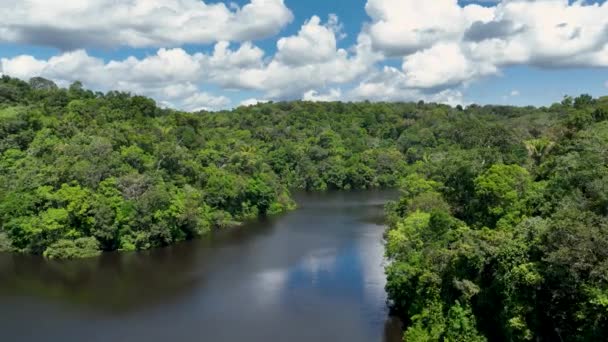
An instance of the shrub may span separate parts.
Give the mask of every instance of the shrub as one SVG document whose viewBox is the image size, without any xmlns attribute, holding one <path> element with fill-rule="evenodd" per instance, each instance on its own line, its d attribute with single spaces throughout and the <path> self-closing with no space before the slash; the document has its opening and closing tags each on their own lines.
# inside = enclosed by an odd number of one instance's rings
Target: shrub
<svg viewBox="0 0 608 342">
<path fill-rule="evenodd" d="M 67 259 L 88 258 L 97 256 L 101 254 L 99 247 L 99 242 L 93 237 L 88 237 L 86 238 L 81 238 L 74 240 L 60 240 L 48 247 L 43 254 L 46 258 L 53 259 Z"/>
</svg>

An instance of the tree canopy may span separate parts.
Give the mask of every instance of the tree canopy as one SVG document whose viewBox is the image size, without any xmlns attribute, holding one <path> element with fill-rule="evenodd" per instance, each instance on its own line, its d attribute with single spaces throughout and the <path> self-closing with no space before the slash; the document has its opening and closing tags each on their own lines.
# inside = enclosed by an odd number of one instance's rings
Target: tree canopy
<svg viewBox="0 0 608 342">
<path fill-rule="evenodd" d="M 406 175 L 400 183 L 403 198 L 388 206 L 390 228 L 387 234 L 387 290 L 392 308 L 406 322 L 405 341 L 599 341 L 608 339 L 608 267 L 608 203 L 606 199 L 608 179 L 608 119 L 604 114 L 608 104 L 608 98 L 597 99 L 584 95 L 543 109 L 525 108 L 501 108 L 494 117 L 497 121 L 479 115 L 482 108 L 468 108 L 455 123 L 441 122 L 451 130 L 432 129 L 434 145 L 420 147 L 419 142 L 405 151 L 406 156 L 415 148 L 419 159 L 406 166 Z M 442 138 L 442 132 L 448 132 L 450 138 Z M 524 127 L 521 120 L 529 120 Z"/>
<path fill-rule="evenodd" d="M 0 81 L 0 248 L 17 252 L 39 254 L 52 258 L 85 257 L 112 250 L 132 251 L 164 246 L 260 216 L 277 214 L 294 207 L 289 190 L 359 189 L 396 186 L 407 164 L 396 142 L 408 121 L 401 115 L 410 105 L 319 103 L 301 102 L 264 104 L 216 113 L 186 113 L 158 107 L 152 99 L 114 91 L 103 93 L 89 91 L 77 82 L 65 89 L 57 87 L 53 82 L 38 77 L 26 82 L 5 76 Z"/>
</svg>

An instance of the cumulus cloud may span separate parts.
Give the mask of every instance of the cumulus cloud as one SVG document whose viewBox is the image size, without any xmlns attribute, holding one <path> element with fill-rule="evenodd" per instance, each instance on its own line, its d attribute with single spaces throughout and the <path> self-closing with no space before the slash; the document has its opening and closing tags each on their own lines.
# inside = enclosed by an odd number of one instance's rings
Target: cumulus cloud
<svg viewBox="0 0 608 342">
<path fill-rule="evenodd" d="M 10 59 L 4 58 L 0 59 L 0 71 L 4 74 L 23 79 L 28 79 L 36 75 L 40 75 L 46 66 L 46 62 L 39 60 L 32 56 L 28 55 L 23 55 Z"/>
<path fill-rule="evenodd" d="M 213 110 L 225 108 L 230 105 L 231 101 L 227 97 L 223 96 L 215 96 L 210 94 L 206 92 L 194 92 L 193 94 L 183 99 L 181 107 L 185 110 L 190 111 L 209 110 Z"/>
<path fill-rule="evenodd" d="M 535 0 L 472 1 L 465 5 L 457 0 L 368 0 L 365 8 L 370 21 L 362 24 L 356 42 L 350 47 L 343 46 L 343 26 L 336 15 L 309 17 L 294 35 L 276 38 L 276 53 L 270 54 L 251 41 L 275 34 L 294 18 L 282 0 L 252 0 L 243 7 L 201 0 L 98 0 L 86 1 L 66 0 L 58 3 L 40 0 L 4 0 L 0 6 L 0 20 L 0 41 L 55 46 L 65 51 L 46 60 L 26 55 L 0 59 L 0 72 L 24 79 L 40 75 L 54 80 L 64 86 L 79 79 L 89 87 L 100 90 L 119 89 L 151 96 L 164 105 L 188 110 L 225 108 L 234 105 L 230 99 L 232 91 L 248 90 L 253 98 L 243 101 L 240 105 L 249 105 L 268 100 L 304 99 L 314 101 L 351 100 L 410 101 L 421 100 L 464 105 L 464 93 L 469 85 L 480 78 L 499 75 L 505 67 L 513 65 L 530 65 L 547 68 L 578 67 L 608 67 L 608 2 L 553 0 Z M 142 58 L 130 57 L 119 60 L 106 60 L 89 55 L 85 47 L 96 47 L 159 47 L 155 54 Z M 191 53 L 179 47 L 189 43 L 198 44 L 214 43 L 209 53 Z M 510 99 L 518 94 L 511 93 L 504 96 Z"/>
<path fill-rule="evenodd" d="M 347 99 L 354 101 L 370 100 L 371 101 L 392 101 L 403 102 L 424 100 L 422 101 L 442 103 L 453 105 L 464 104 L 463 95 L 461 91 L 453 89 L 446 89 L 428 92 L 422 89 L 413 88 L 408 85 L 408 78 L 402 71 L 396 68 L 385 66 L 382 70 L 372 73 L 349 92 L 346 96 Z"/>
<path fill-rule="evenodd" d="M 608 3 L 598 4 L 587 4 L 583 2 L 576 2 L 571 4 L 566 0 L 544 0 L 532 2 L 512 0 L 502 3 L 494 8 L 495 18 L 507 18 L 518 25 L 521 29 L 516 33 L 506 37 L 488 39 L 472 45 L 473 57 L 487 59 L 498 65 L 521 64 L 530 64 L 542 67 L 577 66 L 608 66 L 608 60 L 597 55 L 607 50 L 608 38 Z"/>
<path fill-rule="evenodd" d="M 496 21 L 485 22 L 479 21 L 474 22 L 464 33 L 464 39 L 471 41 L 482 41 L 490 39 L 500 39 L 507 38 L 518 33 L 521 33 L 527 29 L 527 27 L 521 24 L 517 24 L 510 20 L 500 20 Z"/>
<path fill-rule="evenodd" d="M 258 61 L 247 67 L 224 69 L 220 72 L 213 72 L 210 77 L 215 83 L 227 88 L 255 90 L 263 92 L 266 98 L 273 99 L 287 99 L 300 98 L 306 91 L 322 88 L 336 84 L 342 84 L 351 82 L 369 72 L 377 61 L 381 60 L 381 55 L 373 51 L 370 38 L 366 34 L 361 34 L 356 45 L 348 50 L 336 47 L 336 36 L 340 34 L 336 29 L 336 20 L 331 18 L 325 23 L 321 22 L 320 18 L 314 16 L 302 26 L 298 34 L 280 39 L 277 43 L 277 54 L 267 61 L 263 61 L 260 55 Z"/>
<path fill-rule="evenodd" d="M 333 88 L 335 89 L 331 89 L 326 93 L 320 93 L 316 90 L 312 90 L 308 91 L 303 95 L 302 99 L 306 101 L 326 102 L 337 101 L 342 99 L 342 93 L 341 89 Z"/>
<path fill-rule="evenodd" d="M 481 76 L 496 74 L 498 71 L 494 65 L 480 61 L 474 61 L 468 58 L 460 45 L 456 43 L 439 43 L 428 49 L 415 53 L 404 58 L 403 67 L 405 74 L 407 85 L 414 88 L 429 88 L 454 86 L 462 84 Z"/>
<path fill-rule="evenodd" d="M 203 76 L 203 70 L 209 57 L 201 54 L 190 55 L 181 48 L 158 50 L 157 54 L 141 59 L 133 57 L 118 61 L 114 60 L 106 62 L 99 58 L 93 57 L 83 50 L 79 50 L 68 52 L 52 57 L 47 60 L 41 60 L 28 56 L 20 56 L 0 59 L 0 69 L 2 73 L 27 80 L 32 77 L 39 76 L 55 80 L 59 85 L 66 86 L 75 81 L 80 80 L 88 87 L 101 90 L 121 90 L 150 96 L 158 100 L 160 104 L 170 107 L 181 108 L 186 110 L 215 109 L 224 108 L 230 105 L 230 100 L 224 96 L 215 96 L 200 90 L 198 84 Z"/>
<path fill-rule="evenodd" d="M 286 25 L 293 20 L 293 14 L 285 5 L 283 0 L 252 0 L 242 7 L 232 6 L 228 7 L 222 3 L 208 3 L 198 0 L 128 0 L 124 1 L 106 0 L 67 0 L 59 1 L 37 0 L 5 0 L 0 3 L 0 41 L 7 42 L 52 46 L 64 50 L 70 50 L 87 47 L 109 47 L 120 46 L 143 47 L 168 47 L 191 43 L 195 44 L 210 43 L 223 40 L 232 41 L 245 41 L 263 38 L 276 34 Z"/>
<path fill-rule="evenodd" d="M 443 88 L 466 84 L 481 77 L 498 74 L 503 67 L 518 64 L 550 68 L 557 67 L 608 67 L 608 3 L 590 3 L 585 1 L 551 0 L 505 0 L 494 5 L 482 7 L 476 4 L 461 6 L 457 0 L 441 0 L 420 2 L 416 0 L 368 0 L 366 9 L 371 19 L 369 30 L 373 47 L 387 56 L 403 58 L 403 67 L 409 86 L 417 88 Z"/>
<path fill-rule="evenodd" d="M 346 50 L 337 47 L 340 23 L 333 15 L 324 23 L 314 15 L 310 20 L 306 21 L 297 34 L 278 41 L 276 54 L 267 58 L 264 51 L 250 42 L 245 42 L 235 47 L 225 40 L 216 43 L 211 53 L 189 53 L 181 48 L 161 48 L 153 55 L 142 58 L 129 57 L 125 59 L 107 61 L 91 56 L 84 50 L 69 51 L 42 61 L 27 55 L 0 59 L 2 73 L 26 79 L 35 76 L 43 76 L 54 80 L 64 86 L 78 79 L 88 87 L 103 90 L 118 89 L 151 96 L 164 105 L 189 110 L 226 108 L 232 104 L 226 96 L 214 96 L 203 90 L 211 87 L 225 89 L 260 91 L 263 98 L 275 100 L 308 98 L 322 100 L 338 99 L 340 93 L 333 90 L 326 94 L 318 93 L 319 89 L 351 82 L 368 73 L 381 56 L 372 51 L 371 42 L 368 36 L 362 34 L 353 48 Z M 295 56 L 308 50 L 323 53 L 303 55 L 297 62 Z"/>
<path fill-rule="evenodd" d="M 294 36 L 282 38 L 278 40 L 277 45 L 278 53 L 276 58 L 280 62 L 286 65 L 293 65 L 295 66 L 326 62 L 334 58 L 336 51 L 336 36 L 332 26 L 328 26 L 321 25 L 321 19 L 317 16 L 313 16 L 308 22 L 304 24 L 298 34 Z"/>
<path fill-rule="evenodd" d="M 492 10 L 476 5 L 470 5 L 463 8 L 458 4 L 457 0 L 436 0 L 430 1 L 408 0 L 367 0 L 366 10 L 372 21 L 369 30 L 375 47 L 390 56 L 397 56 L 406 55 L 429 47 L 438 42 L 459 40 L 464 30 L 475 21 L 489 21 L 492 17 Z"/>
<path fill-rule="evenodd" d="M 265 103 L 269 101 L 265 100 L 262 100 L 254 98 L 251 98 L 241 101 L 240 106 L 252 106 L 261 103 Z"/>
</svg>

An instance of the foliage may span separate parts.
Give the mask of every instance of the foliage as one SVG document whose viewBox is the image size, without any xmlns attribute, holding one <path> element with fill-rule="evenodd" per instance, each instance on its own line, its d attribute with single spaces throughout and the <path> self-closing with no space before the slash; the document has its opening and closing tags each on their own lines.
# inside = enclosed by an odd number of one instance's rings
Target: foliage
<svg viewBox="0 0 608 342">
<path fill-rule="evenodd" d="M 101 252 L 99 249 L 99 244 L 95 238 L 90 237 L 88 238 L 81 238 L 74 240 L 59 240 L 48 247 L 44 252 L 44 256 L 50 259 L 65 259 L 88 258 L 98 256 Z"/>
<path fill-rule="evenodd" d="M 407 166 L 403 153 L 396 148 L 396 142 L 404 128 L 403 112 L 408 105 L 317 103 L 301 102 L 264 104 L 216 113 L 187 113 L 158 108 L 151 99 L 119 92 L 93 93 L 76 82 L 67 89 L 58 88 L 53 82 L 37 77 L 27 83 L 4 75 L 0 81 L 0 246 L 17 252 L 40 254 L 56 258 L 78 256 L 82 238 L 94 238 L 102 251 L 133 251 L 165 246 L 264 215 L 275 215 L 294 208 L 289 190 L 359 189 L 396 186 Z"/>
<path fill-rule="evenodd" d="M 435 139 L 431 146 L 417 151 L 401 183 L 402 199 L 387 206 L 390 228 L 387 233 L 386 252 L 390 262 L 387 266 L 387 290 L 392 308 L 406 322 L 405 341 L 598 341 L 608 339 L 608 239 L 608 203 L 606 199 L 608 175 L 608 123 L 604 114 L 605 100 L 584 95 L 552 106 L 549 113 L 539 113 L 528 107 L 529 113 L 509 114 L 509 119 L 493 127 L 504 137 L 491 140 L 481 131 L 466 137 L 458 133 L 447 139 Z M 424 146 L 426 140 L 412 140 L 418 133 L 408 133 L 408 140 Z M 523 116 L 530 120 L 528 128 L 518 127 Z M 500 143 L 488 151 L 488 141 Z M 482 110 L 469 107 L 464 114 Z M 518 146 L 523 146 L 525 154 L 517 152 Z"/>
</svg>

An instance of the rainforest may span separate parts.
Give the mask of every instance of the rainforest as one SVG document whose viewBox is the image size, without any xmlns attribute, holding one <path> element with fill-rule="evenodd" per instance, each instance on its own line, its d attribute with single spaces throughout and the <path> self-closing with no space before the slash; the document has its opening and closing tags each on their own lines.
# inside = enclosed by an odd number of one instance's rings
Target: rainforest
<svg viewBox="0 0 608 342">
<path fill-rule="evenodd" d="M 432 103 L 270 102 L 223 111 L 190 113 L 164 108 L 148 98 L 115 91 L 101 93 L 85 89 L 79 81 L 63 89 L 45 78 L 35 77 L 28 82 L 5 76 L 0 79 L 0 252 L 41 255 L 48 259 L 74 259 L 95 257 L 111 251 L 129 252 L 153 249 L 200 237 L 260 218 L 273 217 L 295 209 L 294 191 L 325 192 L 336 190 L 400 189 L 399 199 L 386 204 L 385 248 L 388 306 L 402 321 L 405 341 L 598 341 L 608 339 L 608 97 L 573 96 L 546 107 L 482 106 L 473 104 L 455 107 Z"/>
</svg>

